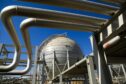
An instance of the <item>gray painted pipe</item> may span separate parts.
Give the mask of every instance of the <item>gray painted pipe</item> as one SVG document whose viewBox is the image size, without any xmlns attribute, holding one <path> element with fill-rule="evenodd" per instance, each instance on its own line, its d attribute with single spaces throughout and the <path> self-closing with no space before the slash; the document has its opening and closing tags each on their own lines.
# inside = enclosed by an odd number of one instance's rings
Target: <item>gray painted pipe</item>
<svg viewBox="0 0 126 84">
<path fill-rule="evenodd" d="M 4 8 L 1 12 L 1 17 L 2 21 L 4 24 L 7 30 L 12 38 L 12 40 L 13 40 L 16 47 L 16 50 L 14 58 L 13 67 L 12 65 L 6 68 L 2 66 L 0 66 L 0 70 L 3 71 L 9 71 L 15 68 L 15 67 L 19 60 L 18 59 L 19 56 L 16 56 L 16 54 L 19 55 L 20 53 L 20 48 L 18 50 L 18 46 L 19 48 L 20 46 L 19 40 L 18 40 L 16 32 L 15 32 L 13 23 L 11 19 L 11 16 L 22 16 L 31 17 L 42 18 L 56 20 L 68 21 L 80 23 L 87 21 L 90 22 L 90 21 L 94 22 L 96 21 L 101 22 L 102 20 L 102 22 L 106 20 L 98 18 L 97 18 L 81 15 L 70 13 L 56 11 L 41 9 L 33 8 L 29 7 L 17 6 L 8 6 Z M 23 72 L 19 71 L 19 73 L 17 73 L 17 71 L 16 70 L 16 74 L 22 74 L 24 71 L 24 73 L 28 71 L 26 70 L 29 70 L 30 66 L 28 66 L 32 64 L 31 63 L 31 59 L 30 61 L 32 53 L 31 51 L 28 51 L 29 60 L 28 62 L 30 62 L 30 63 L 28 63 L 27 62 L 28 69 L 27 66 L 26 68 Z M 28 50 L 28 46 L 26 45 L 25 45 L 27 49 Z M 91 30 L 95 30 L 97 29 L 93 29 Z"/>
<path fill-rule="evenodd" d="M 28 33 L 28 28 L 30 28 L 32 26 L 45 27 L 52 28 L 67 29 L 77 30 L 86 31 L 92 31 L 93 26 L 92 28 L 92 26 L 82 25 L 84 24 L 79 24 L 68 22 L 58 21 L 52 20 L 42 19 L 30 18 L 28 19 L 27 19 L 23 21 L 22 22 L 20 25 L 20 26 L 22 33 L 25 43 L 25 44 L 27 47 L 28 51 L 32 53 L 32 49 L 31 51 L 32 47 L 31 49 L 30 36 L 29 38 L 30 35 Z M 91 26 L 91 30 L 90 28 Z M 95 26 L 94 28 L 96 28 Z"/>
</svg>

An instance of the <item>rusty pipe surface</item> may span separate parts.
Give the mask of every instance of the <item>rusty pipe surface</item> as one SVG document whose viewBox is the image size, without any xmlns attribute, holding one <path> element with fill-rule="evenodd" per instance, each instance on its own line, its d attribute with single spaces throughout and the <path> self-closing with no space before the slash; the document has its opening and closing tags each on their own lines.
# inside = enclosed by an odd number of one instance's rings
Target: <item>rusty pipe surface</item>
<svg viewBox="0 0 126 84">
<path fill-rule="evenodd" d="M 22 33 L 25 43 L 25 44 L 27 47 L 28 51 L 32 52 L 31 48 L 32 50 L 31 46 L 30 39 L 29 35 L 30 36 L 28 32 L 28 28 L 32 27 L 30 26 L 44 27 L 52 28 L 65 29 L 79 30 L 84 31 L 93 31 L 92 28 L 92 26 L 82 25 L 84 24 L 78 24 L 69 22 L 57 21 L 53 20 L 41 19 L 33 18 L 30 18 L 26 19 L 23 21 L 22 22 L 20 25 L 20 26 Z"/>
</svg>

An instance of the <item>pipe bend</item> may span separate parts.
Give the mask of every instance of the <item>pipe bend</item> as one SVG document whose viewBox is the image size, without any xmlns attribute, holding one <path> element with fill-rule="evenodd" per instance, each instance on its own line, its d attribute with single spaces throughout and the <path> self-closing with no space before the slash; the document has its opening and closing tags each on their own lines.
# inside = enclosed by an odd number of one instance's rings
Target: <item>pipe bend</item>
<svg viewBox="0 0 126 84">
<path fill-rule="evenodd" d="M 22 31 L 28 29 L 29 27 L 30 25 L 31 27 L 32 23 L 35 23 L 36 19 L 34 18 L 29 18 L 24 20 L 23 20 L 20 25 L 20 28 Z"/>
<path fill-rule="evenodd" d="M 19 52 L 21 47 L 20 47 L 20 44 L 17 36 L 17 34 L 16 35 L 15 29 L 13 24 L 11 20 L 11 16 L 18 15 L 18 16 L 25 16 L 26 17 L 44 18 L 44 19 L 51 19 L 51 20 L 60 20 L 60 21 L 65 21 L 65 22 L 75 22 L 75 23 L 79 23 L 84 21 L 85 22 L 85 17 L 87 21 L 87 19 L 92 18 L 92 17 L 88 17 L 83 15 L 79 15 L 79 14 L 73 14 L 74 13 L 60 12 L 60 11 L 52 11 L 53 10 L 37 9 L 37 8 L 31 8 L 31 7 L 15 6 L 16 5 L 8 6 L 4 8 L 4 9 L 1 11 L 1 18 L 5 26 L 6 30 L 8 31 L 9 34 L 9 33 L 13 41 L 17 50 L 19 49 Z M 31 47 L 29 46 L 30 45 L 30 42 L 27 42 L 26 46 L 27 50 L 31 49 Z M 92 29 L 97 27 L 93 27 L 93 28 L 92 27 L 90 27 L 91 29 L 85 29 L 85 31 L 87 30 L 87 31 L 94 31 L 94 29 Z M 29 58 L 31 58 L 30 56 L 31 56 L 32 52 L 30 51 L 28 52 Z M 68 29 L 70 26 L 71 28 L 75 26 L 73 26 L 71 27 L 71 24 L 69 24 L 67 26 Z M 29 41 L 29 39 L 27 39 L 29 36 L 25 37 L 26 39 L 24 40 Z M 59 27 L 67 23 L 63 23 L 62 25 L 60 25 L 61 23 L 59 24 L 60 26 L 56 26 Z M 83 28 L 84 26 L 81 26 L 80 30 L 83 30 Z M 93 24 L 96 19 L 94 18 L 91 21 L 93 20 Z M 48 24 L 47 22 L 45 25 Z M 51 15 L 50 18 L 49 15 Z M 17 56 L 17 58 L 20 56 Z M 88 22 L 90 22 L 90 20 Z M 77 27 L 77 25 L 75 27 Z M 19 62 L 17 61 L 17 63 Z M 53 22 L 56 23 L 56 22 Z M 50 28 L 50 25 L 49 25 Z M 51 24 L 50 22 L 49 22 Z M 26 32 L 28 32 L 26 31 Z M 23 34 L 23 35 L 25 35 Z M 100 21 L 101 21 L 101 20 Z M 53 24 L 53 23 L 52 23 Z M 92 24 L 92 23 L 91 23 Z M 79 25 L 78 25 L 79 26 Z M 52 26 L 51 27 L 52 27 Z M 66 26 L 65 27 L 66 27 Z M 89 26 L 88 26 L 89 27 Z M 26 34 L 26 33 L 25 33 Z M 18 51 L 17 51 L 18 52 Z M 11 68 L 12 69 L 12 68 Z M 1 70 L 1 69 L 0 70 Z"/>
<path fill-rule="evenodd" d="M 29 32 L 26 30 L 29 30 L 27 29 L 31 27 L 30 26 L 34 25 L 34 24 L 36 20 L 35 18 L 29 18 L 24 20 L 23 20 L 20 25 L 20 29 L 24 39 L 26 48 L 27 48 L 29 57 L 31 59 L 32 52 L 31 48 L 32 50 L 31 46 Z"/>
<path fill-rule="evenodd" d="M 22 75 L 28 73 L 28 71 L 32 68 L 29 66 L 32 66 L 31 59 L 28 59 L 27 61 L 27 65 L 25 69 L 23 70 L 15 70 L 8 72 L 0 72 L 0 75 Z"/>
<path fill-rule="evenodd" d="M 12 69 L 15 69 L 16 68 L 18 64 L 20 59 L 21 49 L 20 43 L 18 39 L 18 37 L 15 30 L 13 23 L 12 25 L 11 17 L 12 15 L 16 15 L 17 14 L 17 10 L 18 6 L 12 5 L 14 6 L 8 6 L 4 8 L 1 12 L 1 15 L 0 16 L 2 20 L 4 25 L 5 25 L 6 30 L 7 30 L 11 37 L 13 42 L 14 42 L 15 46 L 15 52 L 14 57 L 12 63 L 6 66 L 0 66 L 0 75 L 3 75 L 1 74 L 6 75 L 4 74 L 9 75 L 21 75 L 26 73 L 30 70 L 31 66 L 30 68 L 31 64 L 31 59 L 29 56 L 27 62 L 27 66 L 24 70 L 20 71 L 18 70 L 14 70 Z M 14 71 L 10 71 L 12 70 L 13 70 Z"/>
<path fill-rule="evenodd" d="M 0 68 L 0 72 L 7 72 L 12 70 L 15 69 L 18 64 L 18 63 L 20 59 L 21 50 L 20 43 L 17 36 L 16 32 L 13 26 L 13 24 L 9 23 L 11 24 L 8 24 L 10 21 L 11 14 L 12 16 L 14 14 L 16 9 L 17 9 L 17 6 L 13 6 L 15 5 L 11 6 L 8 6 L 4 8 L 1 12 L 0 16 L 4 25 L 5 25 L 6 30 L 7 30 L 11 37 L 13 42 L 14 42 L 15 46 L 15 51 L 14 58 L 11 64 L 4 66 L 6 65 L 1 65 Z"/>
<path fill-rule="evenodd" d="M 15 50 L 14 58 L 12 62 L 12 63 L 6 66 L 5 65 L 1 65 L 0 68 L 0 72 L 5 72 L 10 71 L 14 69 L 15 69 L 18 64 L 17 62 L 21 59 L 19 57 L 21 52 L 16 49 Z M 18 57 L 18 58 L 17 59 L 17 57 Z"/>
<path fill-rule="evenodd" d="M 0 16 L 3 21 L 5 19 L 2 19 L 2 18 L 9 17 L 16 13 L 16 11 L 18 7 L 19 6 L 13 5 L 9 5 L 11 6 L 8 6 L 4 8 L 1 10 L 1 12 Z"/>
</svg>

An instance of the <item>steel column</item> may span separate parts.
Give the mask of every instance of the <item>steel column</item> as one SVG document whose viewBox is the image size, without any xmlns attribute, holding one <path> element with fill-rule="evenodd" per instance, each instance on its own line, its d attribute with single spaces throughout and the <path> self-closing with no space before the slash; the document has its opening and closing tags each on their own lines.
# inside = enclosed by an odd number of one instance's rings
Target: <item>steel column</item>
<svg viewBox="0 0 126 84">
<path fill-rule="evenodd" d="M 107 65 L 106 62 L 104 55 L 105 55 L 103 50 L 102 45 L 98 45 L 98 43 L 97 43 L 95 38 L 97 37 L 92 35 L 90 38 L 93 51 L 95 58 L 96 66 L 98 70 L 99 80 L 99 84 L 112 84 L 112 81 L 110 73 Z"/>
<path fill-rule="evenodd" d="M 59 81 L 60 79 L 59 84 L 63 84 L 63 79 L 62 74 L 60 74 L 59 79 Z"/>
<path fill-rule="evenodd" d="M 126 71 L 124 65 L 122 64 L 121 66 L 124 74 L 125 80 L 126 82 Z"/>
<path fill-rule="evenodd" d="M 70 66 L 69 56 L 69 52 L 67 48 L 67 63 L 68 69 Z"/>
<path fill-rule="evenodd" d="M 37 69 L 37 63 L 38 51 L 38 47 L 36 47 L 35 57 L 34 60 L 35 58 L 34 64 L 34 68 L 33 75 L 32 84 L 36 84 L 36 77 L 37 71 L 36 73 Z"/>
<path fill-rule="evenodd" d="M 94 57 L 89 56 L 91 57 L 88 57 L 86 61 L 87 61 L 87 66 L 89 79 L 89 83 L 92 84 L 96 84 L 96 79 L 94 71 L 94 66 L 93 59 L 92 58 Z"/>
<path fill-rule="evenodd" d="M 55 77 L 55 51 L 53 52 L 54 56 L 54 59 L 52 61 L 52 79 L 56 78 Z"/>
</svg>

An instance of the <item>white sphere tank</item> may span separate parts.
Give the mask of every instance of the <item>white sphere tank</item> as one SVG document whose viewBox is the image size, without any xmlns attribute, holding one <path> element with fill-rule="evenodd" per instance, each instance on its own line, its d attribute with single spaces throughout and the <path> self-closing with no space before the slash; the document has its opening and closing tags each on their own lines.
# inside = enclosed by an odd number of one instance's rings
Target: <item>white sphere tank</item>
<svg viewBox="0 0 126 84">
<path fill-rule="evenodd" d="M 60 73 L 58 69 L 59 66 L 60 71 L 62 71 L 68 67 L 69 66 L 65 64 L 67 64 L 67 59 L 69 59 L 69 63 L 70 67 L 72 65 L 83 58 L 84 57 L 82 52 L 81 51 L 80 47 L 72 40 L 63 35 L 56 35 L 52 36 L 51 38 L 49 38 L 42 43 L 41 47 L 40 51 L 41 49 L 41 57 L 42 59 L 44 55 L 46 66 L 46 67 L 49 72 L 48 74 L 51 79 L 52 77 L 53 64 L 54 56 L 55 58 L 54 73 L 56 75 L 58 75 Z M 56 65 L 57 63 L 58 67 Z M 70 58 L 67 58 L 68 57 Z"/>
</svg>

